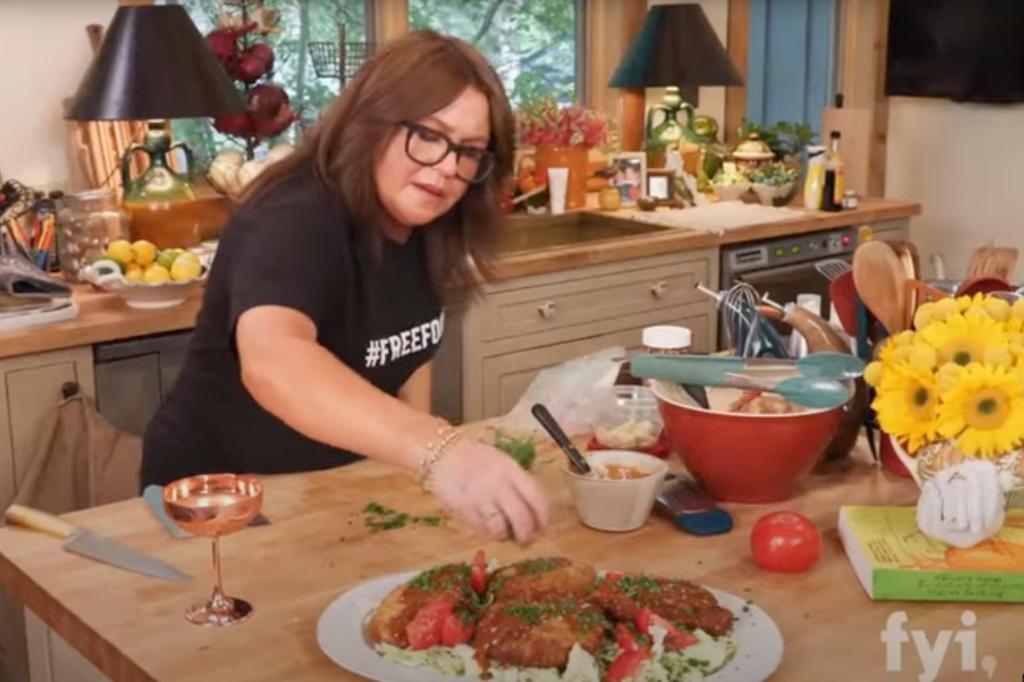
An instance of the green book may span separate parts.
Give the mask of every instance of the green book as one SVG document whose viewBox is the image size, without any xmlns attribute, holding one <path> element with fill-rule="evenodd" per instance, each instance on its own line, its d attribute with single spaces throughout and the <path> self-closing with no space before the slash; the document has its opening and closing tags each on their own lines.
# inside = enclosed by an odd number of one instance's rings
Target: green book
<svg viewBox="0 0 1024 682">
<path fill-rule="evenodd" d="M 971 548 L 960 549 L 932 539 L 917 529 L 915 507 L 845 506 L 840 509 L 838 531 L 847 555 L 860 581 L 871 598 L 877 600 L 1000 602 L 1024 602 L 1024 510 L 1013 509 L 1008 512 L 1003 528 L 994 536 Z"/>
</svg>

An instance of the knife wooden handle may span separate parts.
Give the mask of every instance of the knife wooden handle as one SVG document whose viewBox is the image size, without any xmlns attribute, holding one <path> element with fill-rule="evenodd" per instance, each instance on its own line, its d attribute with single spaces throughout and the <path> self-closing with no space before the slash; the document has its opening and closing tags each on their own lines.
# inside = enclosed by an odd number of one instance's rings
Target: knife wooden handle
<svg viewBox="0 0 1024 682">
<path fill-rule="evenodd" d="M 42 532 L 64 539 L 71 537 L 77 528 L 58 517 L 49 513 L 20 505 L 11 505 L 6 511 L 4 516 L 6 524 Z"/>
</svg>

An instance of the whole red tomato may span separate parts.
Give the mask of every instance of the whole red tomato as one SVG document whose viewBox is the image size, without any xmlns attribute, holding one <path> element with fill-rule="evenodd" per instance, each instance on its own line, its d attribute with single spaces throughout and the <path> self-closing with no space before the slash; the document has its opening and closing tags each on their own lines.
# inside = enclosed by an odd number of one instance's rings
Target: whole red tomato
<svg viewBox="0 0 1024 682">
<path fill-rule="evenodd" d="M 783 572 L 800 572 L 810 569 L 819 559 L 822 547 L 821 534 L 813 522 L 798 513 L 786 511 L 780 511 L 763 516 L 755 524 L 751 534 L 750 545 L 754 560 L 764 569 Z"/>
</svg>

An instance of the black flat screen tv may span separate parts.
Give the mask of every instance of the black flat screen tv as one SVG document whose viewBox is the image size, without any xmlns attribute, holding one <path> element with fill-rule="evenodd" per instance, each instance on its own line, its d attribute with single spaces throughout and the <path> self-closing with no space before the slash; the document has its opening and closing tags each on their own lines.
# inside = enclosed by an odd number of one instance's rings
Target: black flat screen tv
<svg viewBox="0 0 1024 682">
<path fill-rule="evenodd" d="M 1003 103 L 1024 102 L 1024 0 L 891 0 L 887 60 L 886 94 L 893 95 L 945 98 L 960 101 Z"/>
</svg>

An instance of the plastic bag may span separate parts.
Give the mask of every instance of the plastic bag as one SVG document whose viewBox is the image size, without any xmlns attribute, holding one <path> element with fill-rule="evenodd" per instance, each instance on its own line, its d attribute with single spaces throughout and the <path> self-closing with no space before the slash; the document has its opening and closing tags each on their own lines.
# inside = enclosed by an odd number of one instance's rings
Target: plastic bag
<svg viewBox="0 0 1024 682">
<path fill-rule="evenodd" d="M 626 355 L 624 347 L 618 346 L 602 350 L 596 353 L 571 360 L 563 364 L 541 370 L 534 379 L 518 402 L 508 414 L 496 420 L 493 425 L 498 429 L 514 433 L 533 432 L 548 438 L 530 412 L 532 406 L 537 403 L 543 403 L 569 436 L 589 432 L 602 392 L 594 389 L 613 386 Z"/>
</svg>

